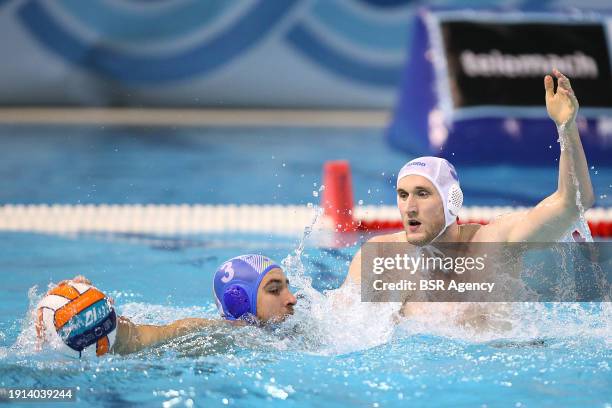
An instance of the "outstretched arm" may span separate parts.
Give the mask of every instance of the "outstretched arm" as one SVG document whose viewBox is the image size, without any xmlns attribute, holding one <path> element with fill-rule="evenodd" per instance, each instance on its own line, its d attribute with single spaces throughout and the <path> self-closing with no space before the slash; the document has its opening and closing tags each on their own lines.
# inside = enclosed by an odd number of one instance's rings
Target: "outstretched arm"
<svg viewBox="0 0 612 408">
<path fill-rule="evenodd" d="M 568 78 L 556 69 L 552 72 L 557 79 L 558 85 L 555 93 L 552 76 L 547 75 L 544 80 L 546 105 L 549 116 L 554 121 L 558 128 L 561 148 L 559 167 L 558 188 L 554 193 L 546 198 L 525 214 L 517 214 L 504 217 L 494 223 L 506 232 L 501 236 L 510 242 L 553 242 L 561 238 L 576 221 L 582 213 L 594 204 L 594 195 L 588 170 L 588 166 L 575 121 L 579 105 Z"/>
<path fill-rule="evenodd" d="M 214 325 L 221 324 L 222 320 L 214 320 L 199 318 L 189 318 L 178 320 L 169 324 L 160 326 L 152 325 L 139 325 L 135 324 L 125 317 L 119 316 L 117 320 L 117 331 L 115 341 L 111 351 L 118 354 L 127 354 L 135 352 L 150 346 L 170 340 Z M 83 283 L 88 285 L 92 285 L 91 281 L 82 275 L 78 275 L 71 279 L 60 282 L 59 285 L 69 282 Z M 243 323 L 238 321 L 233 323 L 238 325 Z M 113 299 L 109 298 L 110 302 L 114 303 Z"/>
<path fill-rule="evenodd" d="M 117 334 L 112 351 L 118 354 L 129 354 L 143 349 L 147 347 L 167 341 L 218 323 L 219 321 L 200 318 L 189 318 L 178 320 L 165 326 L 147 325 L 136 325 L 127 318 L 122 316 L 118 320 Z"/>
</svg>

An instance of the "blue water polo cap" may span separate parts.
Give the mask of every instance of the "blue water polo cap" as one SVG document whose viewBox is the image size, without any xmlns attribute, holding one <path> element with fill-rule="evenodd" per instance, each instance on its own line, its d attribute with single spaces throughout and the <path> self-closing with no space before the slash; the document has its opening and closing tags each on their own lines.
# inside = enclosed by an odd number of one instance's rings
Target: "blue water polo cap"
<svg viewBox="0 0 612 408">
<path fill-rule="evenodd" d="M 217 306 L 222 317 L 229 320 L 234 320 L 248 314 L 256 316 L 257 308 L 257 294 L 259 285 L 266 274 L 271 270 L 277 268 L 281 267 L 273 261 L 263 255 L 249 254 L 239 256 L 231 259 L 222 264 L 216 272 L 214 278 L 214 293 Z"/>
</svg>

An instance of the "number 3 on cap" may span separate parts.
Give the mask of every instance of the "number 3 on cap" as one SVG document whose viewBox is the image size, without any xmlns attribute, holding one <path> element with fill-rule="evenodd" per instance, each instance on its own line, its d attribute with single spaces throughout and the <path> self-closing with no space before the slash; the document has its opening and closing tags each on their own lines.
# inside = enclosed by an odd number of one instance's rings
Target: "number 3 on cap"
<svg viewBox="0 0 612 408">
<path fill-rule="evenodd" d="M 221 278 L 222 283 L 226 283 L 232 280 L 234 276 L 234 271 L 232 267 L 232 262 L 230 261 L 231 262 L 226 262 L 221 268 L 226 274 L 225 276 Z"/>
</svg>

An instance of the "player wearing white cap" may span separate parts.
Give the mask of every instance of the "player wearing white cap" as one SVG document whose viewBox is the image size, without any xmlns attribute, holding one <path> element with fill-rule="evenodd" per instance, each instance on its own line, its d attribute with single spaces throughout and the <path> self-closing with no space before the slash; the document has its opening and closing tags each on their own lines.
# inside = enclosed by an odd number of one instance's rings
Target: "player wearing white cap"
<svg viewBox="0 0 612 408">
<path fill-rule="evenodd" d="M 418 246 L 423 246 L 435 242 L 556 242 L 574 225 L 581 213 L 592 206 L 594 197 L 586 160 L 575 121 L 578 110 L 578 102 L 571 87 L 569 79 L 556 69 L 552 71 L 557 80 L 557 89 L 555 93 L 552 76 L 547 75 L 544 79 L 546 108 L 550 117 L 557 125 L 561 147 L 557 190 L 531 209 L 498 217 L 486 225 L 472 224 L 458 225 L 457 216 L 463 201 L 463 196 L 455 169 L 447 160 L 435 157 L 422 157 L 409 161 L 399 172 L 397 182 L 397 203 L 402 219 L 404 230 L 397 233 L 375 236 L 369 242 L 405 242 Z M 346 282 L 361 282 L 361 249 L 352 260 Z"/>
</svg>

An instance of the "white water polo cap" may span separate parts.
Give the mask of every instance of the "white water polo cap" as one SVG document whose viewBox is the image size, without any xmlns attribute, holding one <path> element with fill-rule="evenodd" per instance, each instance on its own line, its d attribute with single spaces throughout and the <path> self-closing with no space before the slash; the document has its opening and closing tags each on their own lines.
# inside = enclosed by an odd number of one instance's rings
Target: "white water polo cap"
<svg viewBox="0 0 612 408">
<path fill-rule="evenodd" d="M 434 185 L 441 197 L 444 209 L 445 219 L 445 227 L 442 232 L 450 225 L 455 222 L 463 203 L 463 195 L 455 168 L 451 163 L 444 159 L 430 156 L 424 156 L 412 160 L 407 163 L 400 169 L 397 179 L 397 184 L 403 178 L 410 175 L 418 175 L 426 178 Z"/>
</svg>

